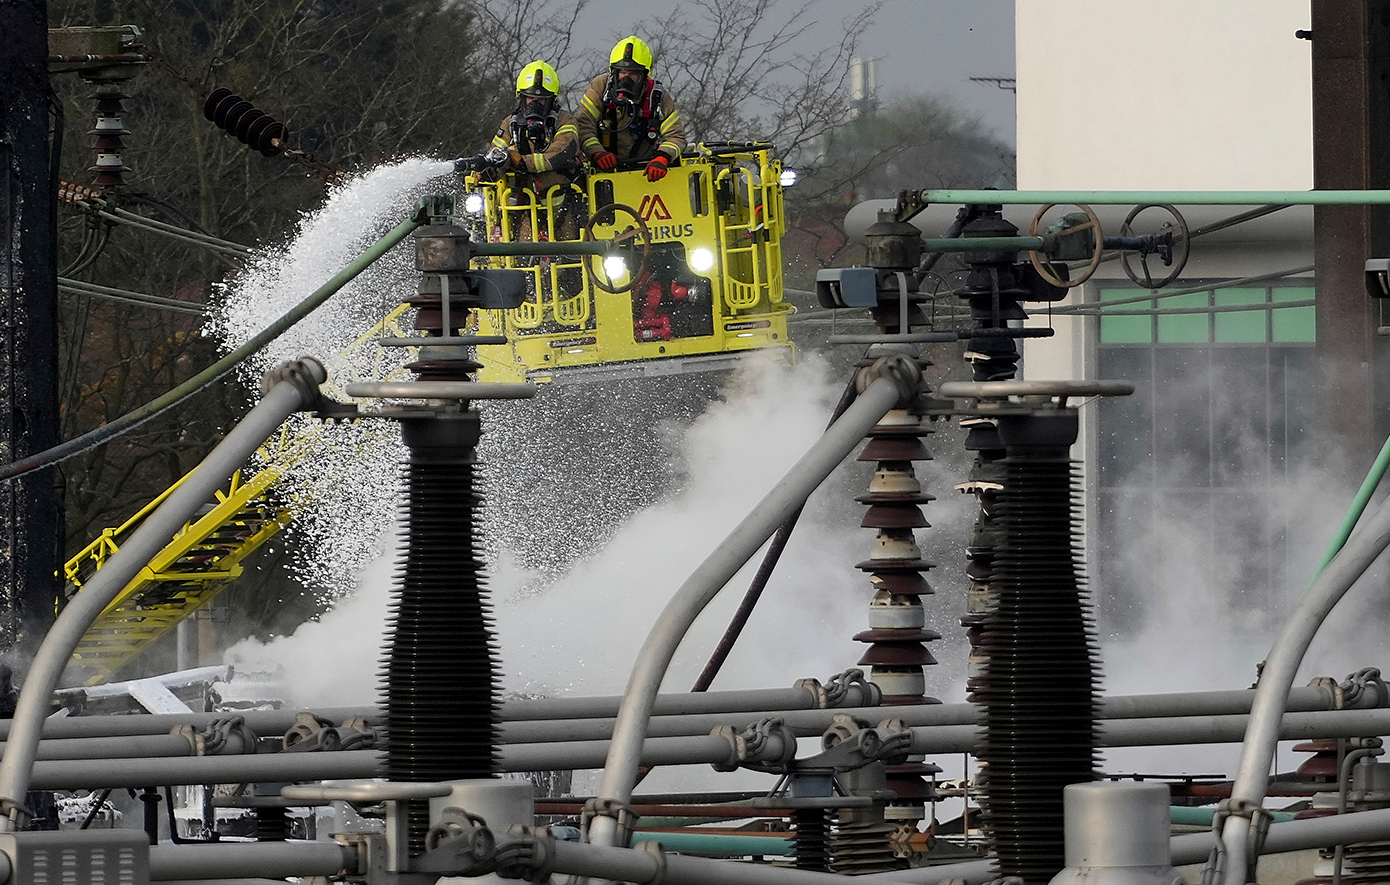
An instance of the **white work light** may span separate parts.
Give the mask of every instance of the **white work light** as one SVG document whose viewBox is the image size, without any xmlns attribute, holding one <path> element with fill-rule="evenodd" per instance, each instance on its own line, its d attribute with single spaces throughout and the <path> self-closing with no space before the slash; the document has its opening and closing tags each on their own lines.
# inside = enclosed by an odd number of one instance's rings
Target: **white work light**
<svg viewBox="0 0 1390 885">
<path fill-rule="evenodd" d="M 690 255 L 689 262 L 692 269 L 697 272 L 703 273 L 711 269 L 714 265 L 715 261 L 715 257 L 712 251 L 707 248 L 701 247 L 693 250 Z"/>
<path fill-rule="evenodd" d="M 784 189 L 795 185 L 798 179 L 798 174 L 795 169 L 785 168 L 780 175 L 780 184 Z"/>
<path fill-rule="evenodd" d="M 604 258 L 603 265 L 605 273 L 610 281 L 615 280 L 623 276 L 627 273 L 626 261 L 621 256 L 615 255 L 610 255 Z"/>
<path fill-rule="evenodd" d="M 478 214 L 482 212 L 484 207 L 484 199 L 482 195 L 478 193 L 468 193 L 464 200 L 464 209 L 467 214 Z"/>
</svg>

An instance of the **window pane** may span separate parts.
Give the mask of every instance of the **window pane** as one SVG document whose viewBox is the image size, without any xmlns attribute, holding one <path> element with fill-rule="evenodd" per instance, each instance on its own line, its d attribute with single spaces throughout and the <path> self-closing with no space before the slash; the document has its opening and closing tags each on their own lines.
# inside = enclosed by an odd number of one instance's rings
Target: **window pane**
<svg viewBox="0 0 1390 885">
<path fill-rule="evenodd" d="M 1100 320 L 1100 342 L 1106 344 L 1131 344 L 1136 343 L 1151 344 L 1153 340 L 1152 316 L 1112 316 L 1102 313 Z M 1135 296 L 1139 290 L 1132 289 L 1103 289 L 1100 294 L 1101 302 Z M 1136 303 L 1118 306 L 1114 309 L 1153 309 L 1153 301 L 1141 301 Z"/>
<path fill-rule="evenodd" d="M 1277 342 L 1316 342 L 1315 308 L 1311 306 L 1304 307 L 1288 308 L 1273 311 L 1273 340 Z M 1272 289 L 1272 300 L 1277 302 L 1306 300 L 1313 299 L 1315 295 L 1314 287 L 1279 287 Z"/>
<path fill-rule="evenodd" d="M 1177 314 L 1158 317 L 1158 339 L 1160 343 L 1207 343 L 1210 339 L 1209 326 L 1209 317 L 1206 313 Z M 1199 292 L 1162 299 L 1160 307 L 1164 309 L 1175 308 L 1206 308 L 1209 304 L 1209 292 Z"/>
<path fill-rule="evenodd" d="M 1265 342 L 1267 338 L 1267 313 L 1262 310 L 1219 313 L 1215 314 L 1215 341 L 1222 343 L 1246 343 Z M 1215 305 L 1220 306 L 1251 304 L 1263 304 L 1266 300 L 1266 289 L 1261 288 L 1229 288 L 1215 290 Z"/>
</svg>

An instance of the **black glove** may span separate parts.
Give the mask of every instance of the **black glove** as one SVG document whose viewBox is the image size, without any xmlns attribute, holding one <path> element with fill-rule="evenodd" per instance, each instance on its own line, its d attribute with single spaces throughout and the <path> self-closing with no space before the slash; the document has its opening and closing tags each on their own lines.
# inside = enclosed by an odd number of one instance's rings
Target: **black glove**
<svg viewBox="0 0 1390 885">
<path fill-rule="evenodd" d="M 487 153 L 454 160 L 454 171 L 461 174 L 473 172 L 483 171 L 507 165 L 509 158 L 508 152 L 494 148 Z"/>
<path fill-rule="evenodd" d="M 454 172 L 460 174 L 465 174 L 487 168 L 487 164 L 483 155 L 475 155 L 469 157 L 459 158 L 454 161 Z"/>
</svg>

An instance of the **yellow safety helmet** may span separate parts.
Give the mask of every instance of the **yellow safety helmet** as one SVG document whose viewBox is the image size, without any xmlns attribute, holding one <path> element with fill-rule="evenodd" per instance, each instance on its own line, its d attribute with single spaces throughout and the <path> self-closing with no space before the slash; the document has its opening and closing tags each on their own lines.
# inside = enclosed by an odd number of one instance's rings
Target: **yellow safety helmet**
<svg viewBox="0 0 1390 885">
<path fill-rule="evenodd" d="M 653 54 L 647 43 L 634 35 L 623 39 L 615 46 L 610 55 L 610 67 L 636 66 L 643 68 L 647 73 L 651 73 L 654 61 Z"/>
<path fill-rule="evenodd" d="M 543 60 L 536 60 L 526 65 L 521 71 L 517 79 L 516 86 L 517 93 L 528 91 L 544 90 L 556 96 L 560 92 L 558 75 L 552 66 Z"/>
</svg>

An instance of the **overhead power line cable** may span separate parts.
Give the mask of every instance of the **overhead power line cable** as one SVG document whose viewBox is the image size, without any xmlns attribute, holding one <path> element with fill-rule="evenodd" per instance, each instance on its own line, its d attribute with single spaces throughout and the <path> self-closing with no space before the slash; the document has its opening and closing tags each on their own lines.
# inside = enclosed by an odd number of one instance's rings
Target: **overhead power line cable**
<svg viewBox="0 0 1390 885">
<path fill-rule="evenodd" d="M 58 277 L 58 287 L 60 291 L 159 309 L 196 315 L 206 315 L 206 306 L 200 303 L 168 298 L 99 285 L 63 277 Z"/>
<path fill-rule="evenodd" d="M 185 382 L 159 397 L 111 422 L 54 447 L 0 467 L 0 480 L 9 480 L 64 460 L 101 445 L 169 409 L 213 383 L 236 368 L 239 364 L 262 349 L 306 316 L 417 228 L 422 222 L 413 217 L 398 225 L 320 287 L 248 341 Z"/>
</svg>

